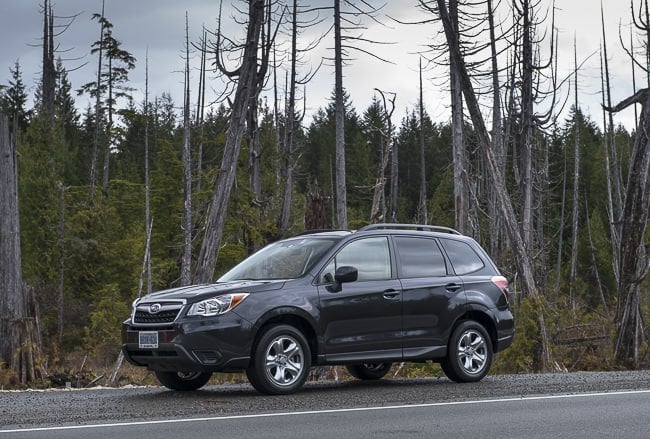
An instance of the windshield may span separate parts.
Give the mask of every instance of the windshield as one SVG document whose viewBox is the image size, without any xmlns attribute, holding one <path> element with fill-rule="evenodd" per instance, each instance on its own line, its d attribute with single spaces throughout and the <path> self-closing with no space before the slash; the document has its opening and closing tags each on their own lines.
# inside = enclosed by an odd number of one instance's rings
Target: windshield
<svg viewBox="0 0 650 439">
<path fill-rule="evenodd" d="M 304 275 L 338 239 L 334 238 L 320 238 L 307 237 L 284 240 L 268 245 L 241 262 L 221 277 L 218 281 L 247 280 L 264 280 L 298 278 Z"/>
</svg>

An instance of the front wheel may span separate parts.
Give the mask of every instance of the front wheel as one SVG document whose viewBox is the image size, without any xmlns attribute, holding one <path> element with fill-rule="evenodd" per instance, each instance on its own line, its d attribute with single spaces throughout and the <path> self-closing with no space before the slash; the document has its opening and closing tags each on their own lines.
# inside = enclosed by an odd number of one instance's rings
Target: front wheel
<svg viewBox="0 0 650 439">
<path fill-rule="evenodd" d="M 246 372 L 248 378 L 253 387 L 261 393 L 272 395 L 287 394 L 295 392 L 303 385 L 308 375 L 311 363 L 311 356 L 308 342 L 302 333 L 291 325 L 276 325 L 266 330 L 257 343 L 254 351 L 252 365 Z"/>
<path fill-rule="evenodd" d="M 465 321 L 458 325 L 451 335 L 448 348 L 448 353 L 446 358 L 441 364 L 443 371 L 449 379 L 458 382 L 473 382 L 480 381 L 488 372 L 492 363 L 493 355 L 491 340 L 485 328 L 479 323 L 472 321 Z"/>
<path fill-rule="evenodd" d="M 212 373 L 208 372 L 166 372 L 156 371 L 155 374 L 160 383 L 169 389 L 183 391 L 189 391 L 196 390 L 204 386 L 208 382 L 211 377 Z"/>
<path fill-rule="evenodd" d="M 393 363 L 387 362 L 389 363 L 371 363 L 357 364 L 347 365 L 346 367 L 349 373 L 354 377 L 363 380 L 376 380 L 380 379 L 386 375 L 389 371 Z"/>
</svg>

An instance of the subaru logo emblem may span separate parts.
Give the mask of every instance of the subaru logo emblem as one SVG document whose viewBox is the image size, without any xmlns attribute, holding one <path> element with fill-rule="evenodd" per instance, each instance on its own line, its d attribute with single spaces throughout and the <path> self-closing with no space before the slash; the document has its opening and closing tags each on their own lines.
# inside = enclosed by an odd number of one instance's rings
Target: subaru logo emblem
<svg viewBox="0 0 650 439">
<path fill-rule="evenodd" d="M 149 313 L 152 314 L 156 314 L 160 312 L 162 307 L 159 303 L 155 303 L 155 304 L 150 305 L 149 309 Z"/>
</svg>

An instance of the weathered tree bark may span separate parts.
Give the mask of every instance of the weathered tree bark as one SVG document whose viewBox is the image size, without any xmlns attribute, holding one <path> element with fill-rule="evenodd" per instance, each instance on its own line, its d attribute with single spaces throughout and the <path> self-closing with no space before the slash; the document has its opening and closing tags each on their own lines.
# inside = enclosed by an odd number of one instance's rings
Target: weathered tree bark
<svg viewBox="0 0 650 439">
<path fill-rule="evenodd" d="M 97 90 L 95 98 L 95 104 L 94 125 L 90 168 L 89 187 L 89 193 L 88 195 L 89 203 L 93 203 L 95 187 L 97 178 L 97 165 L 99 146 L 99 141 L 101 122 L 102 118 L 101 113 L 101 86 L 102 76 L 103 54 L 103 46 L 105 26 L 104 15 L 104 0 L 102 0 L 101 18 L 99 18 L 100 28 L 100 35 L 98 53 Z"/>
<path fill-rule="evenodd" d="M 181 225 L 183 238 L 182 245 L 180 276 L 180 286 L 191 285 L 192 241 L 192 167 L 190 137 L 191 126 L 190 123 L 190 89 L 189 42 L 189 28 L 187 12 L 186 13 L 186 36 L 185 67 L 183 123 L 183 140 L 182 159 L 184 171 L 183 178 L 183 187 L 184 199 L 182 221 Z"/>
<path fill-rule="evenodd" d="M 35 316 L 30 316 L 30 312 L 27 287 L 23 285 L 22 276 L 18 198 L 18 177 L 16 147 L 9 134 L 9 122 L 6 116 L 0 112 L 0 363 L 7 364 L 19 382 L 26 383 L 42 376 L 39 363 L 40 347 L 38 341 L 38 334 Z"/>
<path fill-rule="evenodd" d="M 145 257 L 143 265 L 143 270 L 145 271 L 147 280 L 146 287 L 146 294 L 152 294 L 152 271 L 150 243 L 150 238 L 152 231 L 151 204 L 150 166 L 149 163 L 149 131 L 150 127 L 149 88 L 149 83 L 148 52 L 147 52 L 145 64 L 145 95 L 144 106 L 145 128 L 144 138 L 145 194 L 145 226 L 146 236 Z"/>
<path fill-rule="evenodd" d="M 345 143 L 344 130 L 345 112 L 343 91 L 342 56 L 341 14 L 340 5 L 340 0 L 334 0 L 334 24 L 335 46 L 335 132 L 336 154 L 335 160 L 336 176 L 336 209 L 337 227 L 341 229 L 347 229 L 348 225 L 347 216 L 346 162 L 345 161 Z"/>
<path fill-rule="evenodd" d="M 450 84 L 451 96 L 452 130 L 453 168 L 455 221 L 454 227 L 462 234 L 466 234 L 468 230 L 469 212 L 467 170 L 468 170 L 465 150 L 464 133 L 463 100 L 461 87 L 458 74 L 455 70 L 453 65 L 450 65 Z M 458 0 L 451 0 L 449 3 L 449 13 L 452 27 L 457 34 L 459 34 L 458 12 Z"/>
<path fill-rule="evenodd" d="M 257 95 L 258 79 L 258 50 L 261 32 L 265 17 L 265 0 L 250 0 L 249 5 L 247 36 L 244 51 L 242 64 L 238 70 L 239 76 L 234 99 L 231 109 L 231 115 L 226 135 L 226 142 L 220 170 L 206 220 L 205 234 L 198 258 L 194 278 L 194 283 L 206 283 L 211 281 L 214 273 L 230 198 L 232 187 L 235 181 L 237 162 L 241 148 L 241 143 L 246 130 L 246 115 L 252 99 Z M 267 58 L 262 64 L 261 69 L 266 70 Z"/>
<path fill-rule="evenodd" d="M 575 66 L 574 79 L 574 166 L 572 220 L 572 240 L 570 270 L 570 303 L 572 308 L 575 308 L 575 282 L 577 275 L 578 243 L 579 210 L 580 172 L 580 118 L 581 114 L 578 105 L 578 76 L 577 53 L 577 48 L 574 40 L 574 66 Z"/>
<path fill-rule="evenodd" d="M 385 93 L 380 90 L 376 89 L 382 97 L 383 106 L 382 123 L 380 128 L 381 138 L 381 158 L 378 166 L 376 182 L 373 194 L 373 199 L 370 218 L 370 223 L 375 223 L 386 220 L 385 185 L 386 187 L 386 168 L 389 162 L 393 145 L 392 134 L 393 130 L 392 121 L 392 115 L 394 111 L 396 95 L 392 92 L 392 98 L 390 99 L 391 109 L 388 111 Z"/>
<path fill-rule="evenodd" d="M 502 128 L 501 94 L 499 77 L 498 56 L 498 52 L 496 46 L 496 42 L 494 15 L 492 0 L 487 0 L 488 15 L 488 19 L 490 30 L 490 43 L 492 74 L 492 127 L 491 136 L 492 144 L 491 146 L 494 153 L 498 172 L 504 173 L 505 165 L 505 155 Z M 488 189 L 489 238 L 490 240 L 490 253 L 497 256 L 499 248 L 501 234 L 501 221 L 494 191 Z"/>
<path fill-rule="evenodd" d="M 250 100 L 250 106 L 247 117 L 248 140 L 249 152 L 249 184 L 255 200 L 257 202 L 261 201 L 262 196 L 261 179 L 261 147 L 258 120 L 258 101 L 259 93 Z"/>
<path fill-rule="evenodd" d="M 521 160 L 520 169 L 521 180 L 520 184 L 522 200 L 521 222 L 522 236 L 527 249 L 533 250 L 532 229 L 533 181 L 532 172 L 534 135 L 533 134 L 534 123 L 533 106 L 533 58 L 532 39 L 533 27 L 531 17 L 532 12 L 528 0 L 523 0 L 521 7 L 521 13 L 523 17 L 523 25 L 522 34 L 523 38 L 522 53 L 521 124 L 522 133 L 520 147 Z"/>
<path fill-rule="evenodd" d="M 391 140 L 391 148 L 390 187 L 390 191 L 389 210 L 388 214 L 390 222 L 395 223 L 397 222 L 397 212 L 398 190 L 399 166 L 398 143 Z"/>
<path fill-rule="evenodd" d="M 426 182 L 426 172 L 425 149 L 424 110 L 423 98 L 422 67 L 421 60 L 420 58 L 419 81 L 420 94 L 419 99 L 419 119 L 420 124 L 419 141 L 420 176 L 420 182 L 419 197 L 418 210 L 416 222 L 424 224 L 428 224 Z"/>
<path fill-rule="evenodd" d="M 291 62 L 289 76 L 288 92 L 289 94 L 285 109 L 285 123 L 283 140 L 281 143 L 281 170 L 282 200 L 280 216 L 278 222 L 278 236 L 282 237 L 287 233 L 291 209 L 293 189 L 294 165 L 294 133 L 296 121 L 296 97 L 297 75 L 296 65 L 298 53 L 297 48 L 298 24 L 298 1 L 296 0 L 293 5 L 292 11 Z"/>
<path fill-rule="evenodd" d="M 605 167 L 607 190 L 607 210 L 609 222 L 613 272 L 617 282 L 619 282 L 620 254 L 620 229 L 618 221 L 620 217 L 621 202 L 618 201 L 619 197 L 615 194 L 620 193 L 613 177 L 612 166 L 615 166 L 611 159 L 612 155 L 610 150 L 615 149 L 615 144 L 613 132 L 613 115 L 603 110 L 603 124 L 605 131 L 604 139 L 605 157 Z M 603 31 L 603 51 L 601 55 L 602 104 L 603 108 L 612 106 L 609 79 L 605 33 L 603 12 L 601 7 L 601 23 Z"/>
<path fill-rule="evenodd" d="M 644 238 L 647 226 L 650 197 L 650 89 L 644 89 L 608 110 L 615 113 L 634 103 L 642 103 L 642 110 L 632 152 L 630 158 L 626 192 L 621 220 L 621 237 L 620 262 L 616 319 L 616 334 L 614 352 L 616 362 L 623 366 L 635 368 L 639 366 L 639 351 L 644 332 L 639 297 L 639 286 L 650 273 L 650 257 Z"/>
<path fill-rule="evenodd" d="M 54 60 L 54 19 L 52 5 L 48 0 L 45 0 L 43 4 L 43 17 L 42 68 L 41 97 L 42 112 L 43 111 L 47 120 L 51 122 L 54 120 L 55 92 L 56 80 L 56 72 Z"/>
<path fill-rule="evenodd" d="M 496 161 L 491 146 L 491 141 L 466 67 L 460 50 L 458 37 L 454 30 L 446 5 L 445 0 L 436 0 L 440 16 L 449 48 L 451 61 L 459 77 L 460 83 L 468 110 L 482 151 L 484 155 L 486 171 L 497 197 L 497 201 L 516 261 L 524 289 L 531 298 L 540 302 L 541 295 L 534 277 L 531 260 L 517 223 L 510 197 L 503 178 L 496 166 Z M 540 309 L 538 316 L 538 328 L 540 332 L 540 359 L 541 369 L 547 369 L 551 361 L 548 336 L 543 314 Z"/>
</svg>

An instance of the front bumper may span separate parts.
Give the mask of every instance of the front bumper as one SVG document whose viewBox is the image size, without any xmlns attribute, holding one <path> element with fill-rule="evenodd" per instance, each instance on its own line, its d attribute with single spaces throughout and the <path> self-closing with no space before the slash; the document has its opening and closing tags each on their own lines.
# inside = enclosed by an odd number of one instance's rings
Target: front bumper
<svg viewBox="0 0 650 439">
<path fill-rule="evenodd" d="M 141 366 L 153 371 L 177 371 L 190 372 L 199 371 L 222 372 L 241 371 L 249 366 L 254 334 L 249 323 L 234 313 L 228 313 L 227 315 L 207 318 L 199 318 L 183 319 L 170 325 L 155 327 L 134 326 L 130 319 L 124 322 L 122 329 L 122 350 L 128 362 L 137 366 Z M 141 331 L 157 331 L 159 344 L 157 348 L 142 348 L 139 344 L 139 335 Z"/>
</svg>

